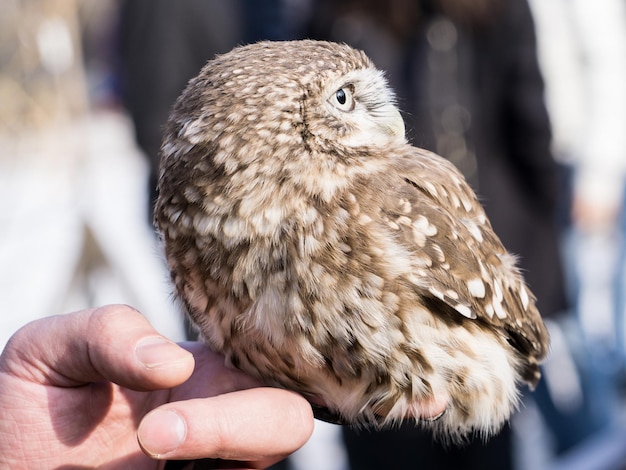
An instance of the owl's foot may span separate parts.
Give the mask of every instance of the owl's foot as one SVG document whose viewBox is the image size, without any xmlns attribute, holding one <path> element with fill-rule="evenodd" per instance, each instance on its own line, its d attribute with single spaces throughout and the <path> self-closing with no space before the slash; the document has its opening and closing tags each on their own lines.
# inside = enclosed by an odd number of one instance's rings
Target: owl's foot
<svg viewBox="0 0 626 470">
<path fill-rule="evenodd" d="M 435 398 L 432 399 L 415 406 L 415 416 L 412 416 L 417 420 L 427 422 L 434 422 L 443 417 L 447 410 L 448 405 L 448 401 Z"/>
<path fill-rule="evenodd" d="M 406 419 L 413 419 L 417 421 L 434 422 L 443 417 L 446 413 L 448 404 L 447 400 L 432 399 L 414 406 L 410 415 L 406 416 Z M 318 399 L 313 399 L 309 397 L 308 399 L 313 411 L 314 417 L 319 420 L 338 425 L 346 425 L 355 424 L 348 420 L 339 413 L 330 409 L 326 406 L 319 403 Z"/>
<path fill-rule="evenodd" d="M 311 403 L 310 403 L 313 411 L 314 417 L 319 420 L 327 422 L 331 424 L 344 425 L 348 425 L 351 424 L 342 417 L 339 413 L 332 411 L 327 407 Z"/>
</svg>

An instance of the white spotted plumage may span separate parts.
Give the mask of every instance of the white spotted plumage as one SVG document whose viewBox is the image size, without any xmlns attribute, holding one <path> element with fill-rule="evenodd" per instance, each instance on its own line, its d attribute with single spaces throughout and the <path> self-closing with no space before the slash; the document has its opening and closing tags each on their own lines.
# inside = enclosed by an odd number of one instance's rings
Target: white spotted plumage
<svg viewBox="0 0 626 470">
<path fill-rule="evenodd" d="M 453 165 L 436 155 L 408 145 L 393 95 L 384 78 L 363 53 L 344 45 L 311 41 L 277 43 L 265 42 L 242 47 L 210 61 L 179 98 L 169 121 L 163 146 L 156 217 L 176 292 L 207 344 L 226 355 L 227 362 L 273 385 L 296 390 L 348 423 L 379 426 L 407 419 L 434 418 L 419 421 L 443 435 L 456 438 L 471 432 L 490 434 L 508 419 L 518 400 L 517 386 L 524 381 L 535 384 L 539 377 L 538 364 L 548 348 L 547 333 L 515 263 L 498 240 L 473 192 Z"/>
</svg>

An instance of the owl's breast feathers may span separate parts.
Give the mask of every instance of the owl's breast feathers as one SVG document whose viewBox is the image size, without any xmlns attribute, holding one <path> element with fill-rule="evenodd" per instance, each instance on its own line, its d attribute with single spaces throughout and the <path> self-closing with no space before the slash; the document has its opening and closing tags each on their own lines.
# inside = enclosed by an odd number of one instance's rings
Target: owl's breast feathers
<svg viewBox="0 0 626 470">
<path fill-rule="evenodd" d="M 188 305 L 197 324 L 205 324 L 205 312 L 212 307 L 221 319 L 229 308 L 238 319 L 226 330 L 234 332 L 237 326 L 256 329 L 278 346 L 280 336 L 316 332 L 304 356 L 313 361 L 327 361 L 336 346 L 350 348 L 356 344 L 363 323 L 386 330 L 415 310 L 411 303 L 419 303 L 445 324 L 462 326 L 471 323 L 508 343 L 519 356 L 521 377 L 533 386 L 539 378 L 538 362 L 547 354 L 548 335 L 512 256 L 508 254 L 493 231 L 481 205 L 459 172 L 446 159 L 408 145 L 392 159 L 371 157 L 366 170 L 347 172 L 329 200 L 309 196 L 307 188 L 284 179 L 280 173 L 253 186 L 232 186 L 232 175 L 226 174 L 222 165 L 212 165 L 205 147 L 192 150 L 171 165 L 162 184 L 162 206 L 159 212 L 175 225 L 176 238 L 185 242 L 167 244 L 169 264 L 185 300 L 201 298 L 199 306 Z M 216 334 L 219 348 L 230 340 L 229 335 Z M 161 223 L 167 240 L 169 222 Z M 344 367 L 353 371 L 361 366 L 351 364 Z M 189 279 L 204 280 L 198 287 Z M 379 344 L 381 357 L 388 352 Z M 185 181 L 184 187 L 175 183 Z"/>
</svg>

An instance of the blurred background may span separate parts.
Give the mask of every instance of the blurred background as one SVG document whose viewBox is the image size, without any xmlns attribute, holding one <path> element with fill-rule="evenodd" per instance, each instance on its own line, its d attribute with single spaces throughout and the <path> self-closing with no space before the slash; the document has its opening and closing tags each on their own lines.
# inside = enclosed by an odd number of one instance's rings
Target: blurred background
<svg viewBox="0 0 626 470">
<path fill-rule="evenodd" d="M 207 60 L 238 45 L 264 39 L 316 38 L 345 42 L 365 50 L 379 68 L 386 70 L 407 124 L 407 136 L 413 144 L 433 150 L 454 162 L 475 188 L 505 246 L 517 255 L 552 333 L 552 351 L 537 391 L 524 393 L 523 406 L 503 432 L 486 444 L 478 438 L 461 447 L 443 447 L 412 425 L 385 432 L 358 432 L 317 422 L 315 435 L 301 451 L 275 468 L 343 470 L 388 469 L 626 469 L 626 220 L 624 186 L 626 171 L 626 1 L 620 0 L 247 0 L 1 0 L 0 9 L 0 345 L 22 325 L 37 318 L 107 303 L 129 303 L 144 313 L 159 331 L 177 341 L 187 337 L 180 314 L 171 299 L 167 275 L 151 222 L 162 127 L 174 100 Z"/>
</svg>

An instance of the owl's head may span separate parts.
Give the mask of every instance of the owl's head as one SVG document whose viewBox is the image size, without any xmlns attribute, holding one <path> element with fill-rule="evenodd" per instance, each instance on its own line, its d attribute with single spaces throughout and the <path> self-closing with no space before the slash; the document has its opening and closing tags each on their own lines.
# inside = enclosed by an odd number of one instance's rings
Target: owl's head
<svg viewBox="0 0 626 470">
<path fill-rule="evenodd" d="M 346 45 L 316 41 L 305 40 L 285 42 L 262 42 L 237 48 L 208 62 L 199 75 L 193 79 L 174 106 L 163 147 L 163 161 L 185 152 L 194 146 L 210 148 L 214 163 L 226 166 L 226 173 L 271 158 L 275 166 L 283 167 L 297 160 L 301 162 L 315 154 L 344 161 L 373 147 L 385 148 L 406 143 L 403 120 L 395 104 L 395 97 L 382 72 L 377 70 L 365 54 Z"/>
</svg>

